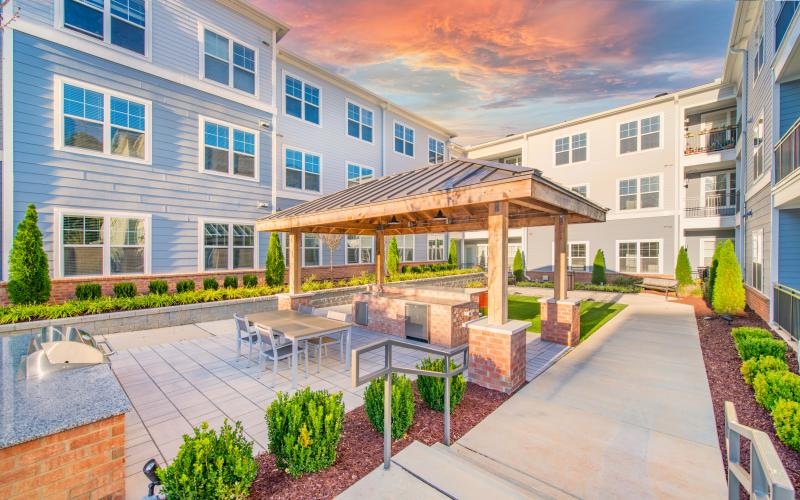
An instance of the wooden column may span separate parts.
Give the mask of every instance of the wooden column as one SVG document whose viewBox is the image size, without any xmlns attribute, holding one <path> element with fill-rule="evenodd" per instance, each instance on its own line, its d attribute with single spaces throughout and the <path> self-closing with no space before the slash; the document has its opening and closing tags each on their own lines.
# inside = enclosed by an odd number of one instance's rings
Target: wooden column
<svg viewBox="0 0 800 500">
<path fill-rule="evenodd" d="M 557 300 L 563 300 L 567 298 L 567 245 L 568 243 L 566 215 L 560 215 L 555 217 L 555 223 L 554 228 L 555 232 L 554 247 L 555 266 L 554 271 L 554 298 Z"/>
<path fill-rule="evenodd" d="M 496 325 L 504 325 L 508 320 L 507 314 L 508 258 L 507 244 L 508 238 L 508 201 L 489 203 L 488 228 L 488 315 L 489 324 Z"/>
<path fill-rule="evenodd" d="M 301 293 L 301 269 L 302 265 L 301 246 L 301 241 L 302 235 L 299 230 L 294 229 L 289 232 L 289 294 L 292 295 Z"/>
<path fill-rule="evenodd" d="M 385 268 L 384 243 L 385 243 L 384 230 L 377 230 L 375 236 L 375 262 L 376 284 L 376 290 L 380 292 L 383 288 Z"/>
</svg>

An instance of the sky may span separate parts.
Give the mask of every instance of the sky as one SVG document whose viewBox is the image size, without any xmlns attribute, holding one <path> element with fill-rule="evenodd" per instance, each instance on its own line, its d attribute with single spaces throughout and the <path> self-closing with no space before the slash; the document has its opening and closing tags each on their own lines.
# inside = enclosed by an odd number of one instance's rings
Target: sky
<svg viewBox="0 0 800 500">
<path fill-rule="evenodd" d="M 419 0 L 250 0 L 293 27 L 280 44 L 306 58 L 458 133 L 456 143 L 469 145 L 555 123 L 669 92 L 708 82 L 720 77 L 734 8 L 732 1 L 542 0 Z"/>
</svg>

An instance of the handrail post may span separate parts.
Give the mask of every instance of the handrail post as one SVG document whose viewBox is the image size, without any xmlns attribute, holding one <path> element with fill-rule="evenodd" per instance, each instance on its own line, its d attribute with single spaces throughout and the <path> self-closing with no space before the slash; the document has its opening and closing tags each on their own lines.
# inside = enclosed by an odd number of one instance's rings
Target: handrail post
<svg viewBox="0 0 800 500">
<path fill-rule="evenodd" d="M 730 409 L 735 415 L 729 415 L 729 408 L 726 402 L 725 411 L 725 434 L 727 450 L 728 472 L 728 500 L 739 500 L 740 483 L 738 478 L 732 469 L 734 465 L 740 465 L 740 439 L 739 434 L 732 430 L 729 425 L 731 418 L 736 419 L 735 412 L 731 404 Z"/>
<path fill-rule="evenodd" d="M 449 355 L 445 355 L 444 358 L 444 403 L 444 441 L 445 445 L 450 446 L 450 402 L 451 380 L 449 375 L 450 367 L 450 359 Z"/>
<path fill-rule="evenodd" d="M 390 466 L 391 454 L 391 440 L 392 434 L 391 429 L 392 423 L 391 419 L 392 413 L 392 353 L 391 344 L 386 344 L 385 353 L 385 360 L 386 372 L 384 386 L 384 469 L 388 470 Z"/>
</svg>

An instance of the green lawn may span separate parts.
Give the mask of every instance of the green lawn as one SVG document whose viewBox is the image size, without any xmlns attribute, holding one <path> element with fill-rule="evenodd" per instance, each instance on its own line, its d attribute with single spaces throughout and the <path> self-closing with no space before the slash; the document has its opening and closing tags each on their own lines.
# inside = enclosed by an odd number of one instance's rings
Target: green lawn
<svg viewBox="0 0 800 500">
<path fill-rule="evenodd" d="M 581 319 L 581 341 L 586 339 L 627 306 L 623 304 L 585 301 L 580 303 Z M 541 332 L 541 325 L 540 306 L 538 302 L 538 297 L 524 296 L 509 296 L 508 313 L 509 319 L 525 320 L 532 323 L 529 332 Z"/>
</svg>

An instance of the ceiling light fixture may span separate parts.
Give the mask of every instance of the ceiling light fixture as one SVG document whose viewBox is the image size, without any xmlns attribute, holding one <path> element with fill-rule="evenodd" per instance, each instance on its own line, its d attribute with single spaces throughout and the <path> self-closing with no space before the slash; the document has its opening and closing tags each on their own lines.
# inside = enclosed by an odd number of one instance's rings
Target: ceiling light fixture
<svg viewBox="0 0 800 500">
<path fill-rule="evenodd" d="M 399 223 L 398 219 L 393 215 L 388 223 L 388 225 L 398 225 Z"/>
<path fill-rule="evenodd" d="M 433 218 L 433 220 L 438 221 L 447 221 L 447 217 L 443 214 L 442 210 L 440 209 Z"/>
</svg>

